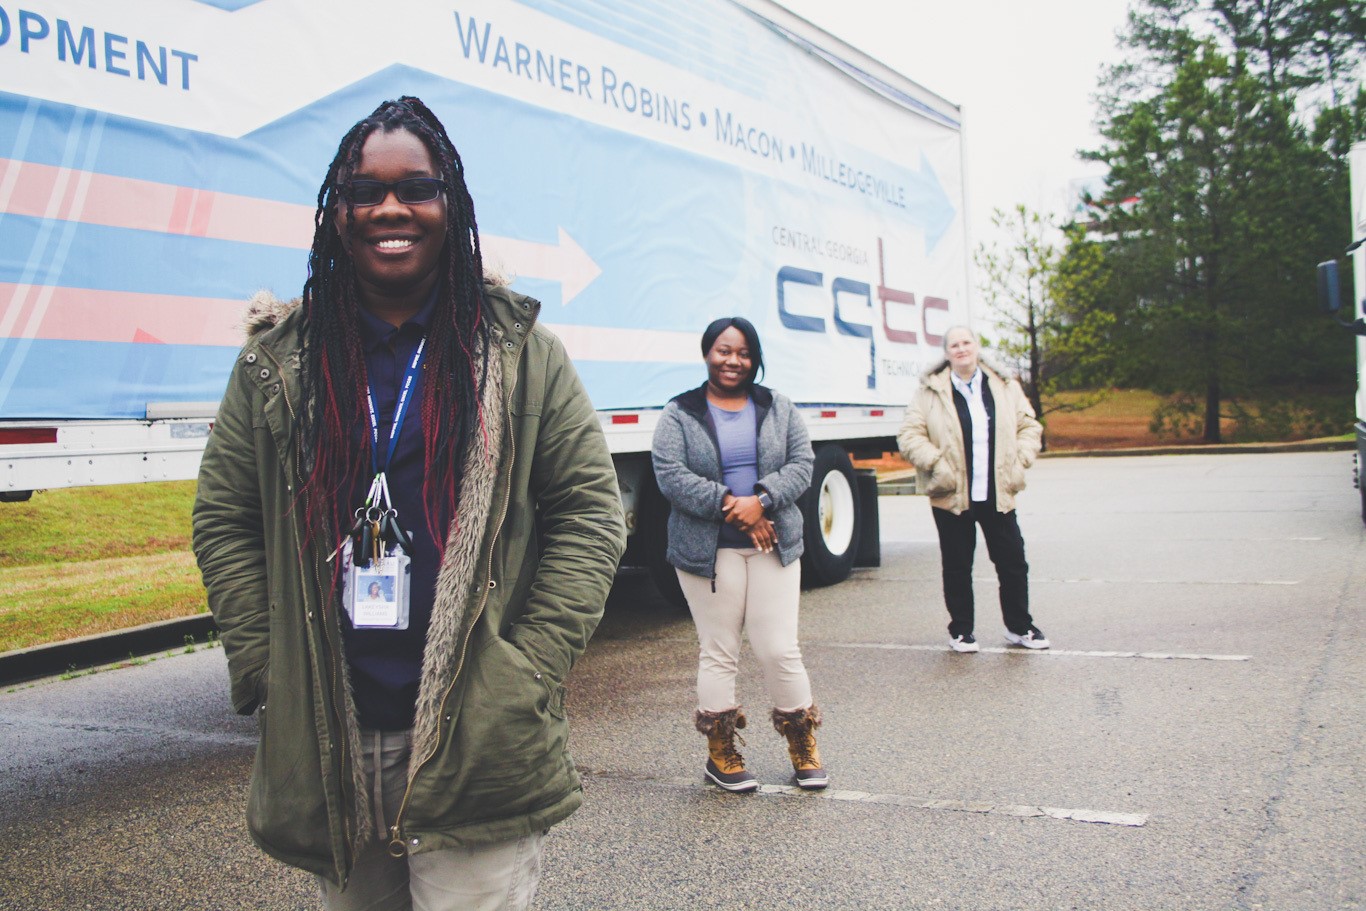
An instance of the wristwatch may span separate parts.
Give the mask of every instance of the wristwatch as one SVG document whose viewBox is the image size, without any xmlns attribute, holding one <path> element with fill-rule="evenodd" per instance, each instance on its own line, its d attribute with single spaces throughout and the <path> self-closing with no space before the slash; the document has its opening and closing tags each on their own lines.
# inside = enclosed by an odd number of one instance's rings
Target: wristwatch
<svg viewBox="0 0 1366 911">
<path fill-rule="evenodd" d="M 760 490 L 757 494 L 758 501 L 765 512 L 768 512 L 772 509 L 773 503 L 771 496 L 764 490 Z"/>
</svg>

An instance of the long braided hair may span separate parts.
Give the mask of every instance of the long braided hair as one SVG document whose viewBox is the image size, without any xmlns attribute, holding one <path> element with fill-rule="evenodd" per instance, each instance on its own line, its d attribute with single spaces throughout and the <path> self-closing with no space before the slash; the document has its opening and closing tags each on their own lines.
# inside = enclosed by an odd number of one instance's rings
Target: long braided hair
<svg viewBox="0 0 1366 911">
<path fill-rule="evenodd" d="M 301 430 L 305 520 L 311 539 L 338 538 L 349 526 L 350 494 L 369 469 L 370 446 L 358 443 L 367 433 L 367 376 L 361 336 L 356 272 L 336 226 L 339 212 L 351 226 L 354 214 L 347 191 L 367 137 L 376 131 L 406 130 L 421 139 L 437 164 L 446 187 L 446 240 L 441 259 L 438 298 L 428 331 L 421 406 L 425 465 L 422 495 L 427 526 L 440 552 L 444 552 L 445 529 L 456 513 L 465 452 L 482 430 L 481 402 L 489 354 L 484 298 L 482 258 L 472 199 L 466 186 L 462 161 L 441 122 L 419 98 L 406 96 L 380 105 L 344 135 L 318 194 L 314 237 L 303 296 L 304 340 L 301 365 L 304 402 Z"/>
</svg>

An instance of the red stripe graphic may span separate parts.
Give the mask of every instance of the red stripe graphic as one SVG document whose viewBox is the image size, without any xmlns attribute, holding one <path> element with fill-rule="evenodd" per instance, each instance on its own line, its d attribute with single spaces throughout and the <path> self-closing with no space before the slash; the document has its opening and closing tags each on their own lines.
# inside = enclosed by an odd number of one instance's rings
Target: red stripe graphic
<svg viewBox="0 0 1366 911">
<path fill-rule="evenodd" d="M 45 303 L 37 327 L 21 335 L 30 338 L 101 342 L 125 342 L 238 347 L 246 340 L 240 326 L 247 301 L 186 297 L 170 295 L 55 287 L 39 287 L 0 283 L 0 313 L 17 306 L 16 325 L 25 326 L 45 297 Z"/>
<path fill-rule="evenodd" d="M 313 234 L 314 207 L 97 173 L 76 171 L 53 166 L 0 158 L 0 186 L 12 186 L 8 197 L 0 197 L 0 212 L 107 226 L 308 250 Z"/>
<path fill-rule="evenodd" d="M 175 235 L 260 244 L 303 251 L 312 246 L 314 207 L 22 161 L 0 157 L 0 213 Z M 237 327 L 244 301 L 131 292 L 0 283 L 0 338 L 31 338 L 87 341 L 239 346 L 244 338 Z M 560 282 L 566 305 L 603 271 L 561 226 L 554 244 L 483 235 L 485 262 L 513 274 Z M 563 340 L 577 356 L 608 360 L 662 359 L 695 361 L 692 335 L 563 325 Z"/>
</svg>

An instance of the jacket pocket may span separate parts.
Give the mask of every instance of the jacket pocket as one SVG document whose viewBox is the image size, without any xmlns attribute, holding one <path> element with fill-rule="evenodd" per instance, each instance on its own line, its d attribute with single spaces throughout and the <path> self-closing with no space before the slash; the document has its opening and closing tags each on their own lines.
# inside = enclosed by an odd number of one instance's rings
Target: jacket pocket
<svg viewBox="0 0 1366 911">
<path fill-rule="evenodd" d="M 256 711 L 259 735 L 247 805 L 248 826 L 257 838 L 279 853 L 296 858 L 328 859 L 331 855 L 327 806 L 318 772 L 320 761 L 317 742 L 310 716 L 311 704 L 309 700 L 282 697 L 274 700 L 263 699 Z"/>
<path fill-rule="evenodd" d="M 941 498 L 954 492 L 957 487 L 957 473 L 948 452 L 944 451 L 931 467 L 930 477 L 925 493 L 932 498 Z"/>
<path fill-rule="evenodd" d="M 477 655 L 461 712 L 461 742 L 467 746 L 474 763 L 469 783 L 470 797 L 477 806 L 471 808 L 476 818 L 525 803 L 530 797 L 534 805 L 547 776 L 559 767 L 566 747 L 567 725 L 564 716 L 564 690 L 536 668 L 514 644 L 495 636 Z"/>
<path fill-rule="evenodd" d="M 1026 489 L 1025 469 L 1018 458 L 1012 458 L 1005 468 L 1002 479 L 1004 490 L 1012 495 Z"/>
<path fill-rule="evenodd" d="M 268 696 L 268 682 L 269 678 L 270 662 L 268 658 L 265 664 L 254 676 L 254 684 L 251 685 L 255 695 L 256 708 L 260 708 L 265 706 Z"/>
</svg>

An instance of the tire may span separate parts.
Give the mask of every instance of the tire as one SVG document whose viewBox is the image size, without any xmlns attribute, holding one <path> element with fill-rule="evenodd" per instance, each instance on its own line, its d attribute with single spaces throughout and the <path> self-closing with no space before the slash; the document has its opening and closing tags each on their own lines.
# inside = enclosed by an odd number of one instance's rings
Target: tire
<svg viewBox="0 0 1366 911">
<path fill-rule="evenodd" d="M 1366 479 L 1363 475 L 1366 470 L 1366 437 L 1363 433 L 1363 426 L 1359 422 L 1356 428 L 1357 444 L 1358 450 L 1355 458 L 1354 471 L 1354 481 L 1359 491 L 1361 502 L 1361 515 L 1363 524 L 1366 524 Z"/>
<path fill-rule="evenodd" d="M 861 521 L 857 481 L 850 459 L 844 449 L 832 444 L 825 444 L 816 448 L 812 482 L 801 503 L 804 520 L 803 580 L 807 585 L 822 586 L 835 584 L 849 577 L 859 550 Z"/>
<path fill-rule="evenodd" d="M 672 608 L 687 611 L 687 602 L 678 579 L 676 570 L 666 559 L 668 540 L 667 526 L 671 508 L 669 503 L 659 490 L 652 471 L 646 473 L 646 481 L 642 490 L 638 510 L 638 520 L 640 524 L 637 534 L 642 536 L 643 561 L 650 577 L 662 599 Z"/>
</svg>

